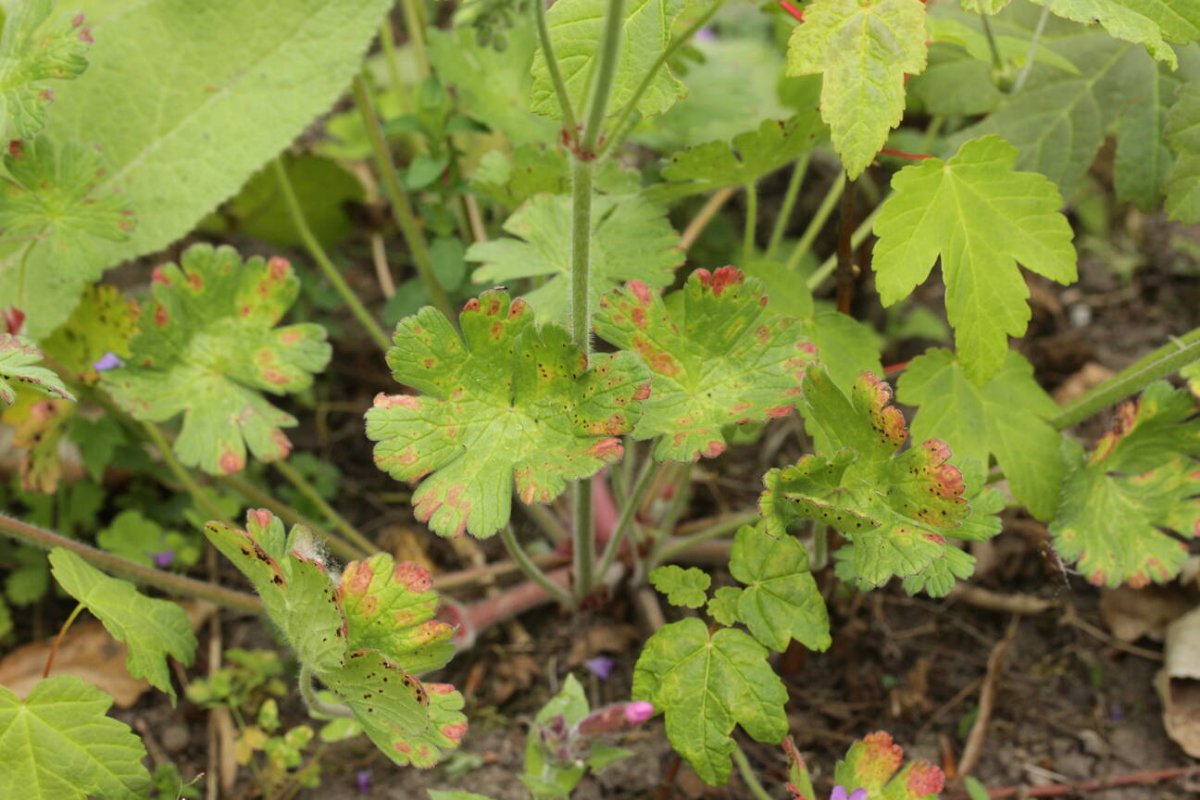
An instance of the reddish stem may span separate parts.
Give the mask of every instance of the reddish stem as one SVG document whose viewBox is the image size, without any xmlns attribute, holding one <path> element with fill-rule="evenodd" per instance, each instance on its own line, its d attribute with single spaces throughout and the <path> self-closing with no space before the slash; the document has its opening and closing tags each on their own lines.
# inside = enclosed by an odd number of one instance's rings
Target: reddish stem
<svg viewBox="0 0 1200 800">
<path fill-rule="evenodd" d="M 909 160 L 921 161 L 935 157 L 928 154 L 916 154 L 888 148 L 884 148 L 880 152 L 885 155 L 896 157 Z"/>
<path fill-rule="evenodd" d="M 1090 779 L 1071 784 L 1059 784 L 1036 787 L 1007 787 L 988 790 L 988 797 L 992 800 L 1000 800 L 1017 797 L 1038 798 L 1065 797 L 1083 793 L 1100 791 L 1125 786 L 1154 784 L 1200 774 L 1200 768 L 1194 765 L 1158 770 L 1149 770 L 1098 779 Z M 950 800 L 967 800 L 967 795 L 956 795 Z"/>
<path fill-rule="evenodd" d="M 800 23 L 804 22 L 803 12 L 790 2 L 787 0 L 779 0 L 779 5 L 788 13 L 792 16 Z"/>
</svg>

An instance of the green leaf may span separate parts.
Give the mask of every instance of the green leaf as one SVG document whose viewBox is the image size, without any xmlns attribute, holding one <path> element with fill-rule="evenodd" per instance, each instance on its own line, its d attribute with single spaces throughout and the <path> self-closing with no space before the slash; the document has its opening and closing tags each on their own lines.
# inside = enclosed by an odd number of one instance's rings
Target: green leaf
<svg viewBox="0 0 1200 800">
<path fill-rule="evenodd" d="M 961 5 L 964 10 L 981 14 L 992 15 L 996 14 L 1002 10 L 1009 4 L 1010 0 L 960 0 Z"/>
<path fill-rule="evenodd" d="M 568 322 L 570 310 L 571 197 L 536 195 L 506 220 L 503 228 L 510 236 L 472 245 L 467 252 L 467 261 L 481 263 L 473 278 L 476 283 L 508 282 L 523 278 L 545 278 L 544 284 L 523 297 L 534 309 L 540 321 Z M 684 257 L 677 247 L 678 236 L 666 218 L 666 209 L 642 195 L 621 197 L 598 196 L 593 199 L 590 275 L 591 300 L 593 307 L 604 293 L 627 280 L 640 279 L 653 286 L 669 285 Z"/>
<path fill-rule="evenodd" d="M 597 65 L 604 20 L 610 4 L 605 0 L 561 0 L 552 5 L 546 15 L 552 44 L 570 102 L 581 119 L 588 99 Z M 670 42 L 672 25 L 686 5 L 685 0 L 643 0 L 624 7 L 619 54 L 608 107 L 609 117 L 617 114 L 633 97 L 635 91 Z M 637 103 L 637 110 L 645 117 L 663 113 L 687 90 L 664 64 Z M 561 119 L 561 113 L 543 53 L 539 50 L 533 62 L 532 111 L 546 116 Z"/>
<path fill-rule="evenodd" d="M 741 588 L 725 586 L 717 589 L 712 598 L 707 602 L 706 613 L 721 625 L 730 626 L 742 621 L 738 611 L 738 601 L 743 591 Z"/>
<path fill-rule="evenodd" d="M 1174 97 L 1179 80 L 1149 58 L 1132 59 L 1125 71 L 1124 80 L 1136 87 L 1136 96 L 1117 123 L 1116 136 L 1117 145 L 1114 162 L 1116 196 L 1118 200 L 1130 202 L 1145 212 L 1155 210 L 1163 193 L 1172 159 L 1164 137 L 1166 111 Z"/>
<path fill-rule="evenodd" d="M 1166 41 L 1185 43 L 1200 39 L 1200 6 L 1192 2 L 1178 2 L 1174 0 L 1032 0 L 1037 4 L 1045 6 L 1055 15 L 1085 24 L 1099 23 L 1112 37 L 1143 45 L 1154 58 L 1169 64 L 1173 69 L 1178 63 L 1176 54 Z"/>
<path fill-rule="evenodd" d="M 783 538 L 792 522 L 808 518 L 832 526 L 850 541 L 842 555 L 841 574 L 865 588 L 878 587 L 894 576 L 907 577 L 931 571 L 949 552 L 946 537 L 984 540 L 999 531 L 999 520 L 993 516 L 998 509 L 988 491 L 973 504 L 968 501 L 962 472 L 947 462 L 951 454 L 944 443 L 934 438 L 898 453 L 909 433 L 900 411 L 891 405 L 891 388 L 868 373 L 857 381 L 849 400 L 818 367 L 811 367 L 806 378 L 802 408 L 808 428 L 818 442 L 819 454 L 806 456 L 794 466 L 767 472 L 760 504 L 767 532 Z"/>
<path fill-rule="evenodd" d="M 788 75 L 822 74 L 821 116 L 830 126 L 833 143 L 851 180 L 863 172 L 886 142 L 888 131 L 900 124 L 905 106 L 904 74 L 920 74 L 926 66 L 926 10 L 920 0 L 886 0 L 865 4 L 857 0 L 816 0 L 805 6 L 805 23 L 794 28 L 788 43 Z"/>
<path fill-rule="evenodd" d="M 585 478 L 622 456 L 619 436 L 631 431 L 641 412 L 637 401 L 646 397 L 648 378 L 644 365 L 633 354 L 593 355 L 589 362 L 571 342 L 568 332 L 553 324 L 536 328 L 530 306 L 502 291 L 490 291 L 467 303 L 460 317 L 461 337 L 441 313 L 429 307 L 399 323 L 387 361 L 397 382 L 418 389 L 427 395 L 379 395 L 366 416 L 368 438 L 376 442 L 375 463 L 397 480 L 424 479 L 412 498 L 415 515 L 445 537 L 467 531 L 478 538 L 492 535 L 509 521 L 513 484 L 524 503 L 548 503 L 564 491 L 568 481 Z"/>
<path fill-rule="evenodd" d="M 104 549 L 128 560 L 148 566 L 155 566 L 157 558 L 165 558 L 166 563 L 184 568 L 196 564 L 202 552 L 200 545 L 193 535 L 166 530 L 156 522 L 145 517 L 136 508 L 122 512 L 115 517 L 110 524 L 97 535 L 97 543 Z"/>
<path fill-rule="evenodd" d="M 169 264 L 155 271 L 152 303 L 142 311 L 140 330 L 131 343 L 131 358 L 127 367 L 103 373 L 102 382 L 122 406 L 137 419 L 161 423 L 183 413 L 183 424 L 173 449 L 185 465 L 198 466 L 211 474 L 231 474 L 244 468 L 247 449 L 263 462 L 286 457 L 292 445 L 279 428 L 294 426 L 297 421 L 262 398 L 261 390 L 277 395 L 304 390 L 312 384 L 312 374 L 323 369 L 332 354 L 322 327 L 312 323 L 275 327 L 299 293 L 299 283 L 286 259 L 254 257 L 244 262 L 232 248 L 195 245 L 184 252 L 180 266 Z"/>
<path fill-rule="evenodd" d="M 743 526 L 736 534 L 731 552 L 729 567 L 732 576 L 747 587 L 739 594 L 737 606 L 738 617 L 758 641 L 777 652 L 784 652 L 792 638 L 811 650 L 825 651 L 831 644 L 828 613 L 823 599 L 809 568 L 807 551 L 801 543 L 789 535 L 775 536 L 751 526 Z"/>
<path fill-rule="evenodd" d="M 984 383 L 1003 365 L 1008 349 L 1007 337 L 1024 335 L 1029 319 L 1028 290 L 1016 263 L 1064 285 L 1076 280 L 1076 258 L 1070 225 L 1059 209 L 1063 203 L 1053 184 L 1039 174 L 1014 171 L 1017 150 L 996 136 L 966 142 L 950 160 L 929 159 L 899 171 L 892 180 L 894 192 L 885 202 L 873 227 L 879 239 L 872 262 L 882 303 L 887 307 L 906 297 L 925 279 L 940 256 L 946 289 L 946 307 L 966 374 L 976 383 Z"/>
<path fill-rule="evenodd" d="M 653 456 L 659 460 L 693 461 L 701 456 L 716 457 L 727 447 L 722 427 L 787 415 L 792 410 L 805 366 L 812 360 L 814 347 L 804 338 L 798 319 L 765 314 L 766 299 L 761 280 L 745 278 L 741 270 L 724 266 L 713 272 L 701 269 L 691 274 L 684 288 L 665 301 L 646 284 L 638 280 L 602 298 L 594 320 L 597 333 L 615 346 L 637 353 L 650 366 L 652 388 L 633 436 L 639 439 L 660 437 Z"/>
<path fill-rule="evenodd" d="M 1200 399 L 1200 361 L 1196 361 L 1180 369 L 1181 376 L 1186 379 L 1193 394 Z"/>
<path fill-rule="evenodd" d="M 1085 462 L 1080 446 L 1072 444 L 1068 450 L 1075 467 L 1066 480 L 1058 516 L 1050 528 L 1058 553 L 1069 562 L 1078 561 L 1080 570 L 1093 584 L 1115 586 L 1125 582 L 1134 587 L 1165 582 L 1177 575 L 1188 554 L 1187 540 L 1200 535 L 1200 470 L 1196 469 L 1200 451 L 1200 418 L 1196 418 L 1197 400 L 1186 390 L 1175 390 L 1163 381 L 1149 386 L 1138 401 L 1123 405 L 1114 431 L 1102 438 Z M 1166 533 L 1173 530 L 1182 540 Z"/>
<path fill-rule="evenodd" d="M 860 788 L 866 790 L 868 798 L 881 800 L 935 800 L 944 787 L 945 777 L 941 770 L 925 761 L 903 763 L 903 751 L 887 733 L 880 731 L 868 735 L 853 744 L 844 759 L 836 765 L 833 781 L 850 792 Z"/>
<path fill-rule="evenodd" d="M 74 396 L 68 391 L 56 373 L 44 367 L 36 366 L 42 359 L 43 355 L 40 350 L 25 338 L 6 333 L 0 333 L 0 401 L 6 404 L 13 404 L 17 398 L 16 390 L 10 381 L 16 382 L 19 386 L 27 386 L 47 396 L 74 401 Z"/>
<path fill-rule="evenodd" d="M 78 76 L 87 68 L 87 61 L 84 56 L 91 41 L 90 31 L 85 27 L 83 14 L 63 14 L 55 22 L 47 23 L 56 4 L 50 0 L 25 0 L 11 9 L 0 36 L 0 137 L 4 141 L 32 138 L 44 127 L 47 107 L 54 99 L 54 81 L 67 80 Z"/>
<path fill-rule="evenodd" d="M 695 567 L 684 568 L 674 565 L 666 565 L 655 568 L 649 575 L 652 585 L 661 593 L 666 594 L 669 603 L 676 606 L 696 609 L 706 604 L 707 592 L 712 579 L 703 571 Z"/>
<path fill-rule="evenodd" d="M 570 730 L 589 713 L 589 705 L 583 688 L 574 675 L 568 674 L 560 691 L 539 710 L 526 737 L 524 773 L 519 778 L 536 800 L 566 800 L 587 771 L 587 766 L 582 757 L 563 761 L 549 746 L 543 735 L 558 717 L 562 729 L 555 727 L 554 731 L 564 738 L 555 744 L 561 745 Z"/>
<path fill-rule="evenodd" d="M 730 757 L 737 745 L 730 736 L 736 723 L 757 741 L 776 745 L 787 734 L 788 724 L 784 707 L 788 697 L 786 688 L 767 663 L 768 650 L 738 629 L 724 628 L 710 633 L 702 620 L 690 618 L 664 626 L 648 640 L 635 666 L 632 698 L 650 702 L 665 713 L 667 735 L 676 751 L 688 761 L 700 778 L 710 785 L 724 784 L 731 772 Z"/>
<path fill-rule="evenodd" d="M 5 593 L 9 601 L 15 606 L 26 606 L 41 599 L 49 587 L 49 568 L 45 553 L 30 546 L 15 546 L 8 561 L 15 562 L 16 566 L 9 569 L 5 583 Z"/>
<path fill-rule="evenodd" d="M 987 469 L 989 454 L 994 454 L 1016 499 L 1025 505 L 1036 518 L 1048 521 L 1056 512 L 1065 469 L 1060 453 L 1061 435 L 1046 421 L 1057 414 L 1060 408 L 1035 381 L 1031 364 L 1022 356 L 1010 350 L 1000 370 L 981 386 L 969 380 L 962 366 L 950 351 L 935 348 L 912 360 L 898 382 L 898 398 L 903 404 L 919 406 L 910 431 L 917 440 L 937 436 L 949 445 L 959 466 L 972 459 L 982 469 Z"/>
<path fill-rule="evenodd" d="M 7 639 L 13 630 L 13 622 L 12 613 L 10 607 L 0 594 L 0 641 Z"/>
<path fill-rule="evenodd" d="M 1200 222 L 1200 84 L 1194 82 L 1183 85 L 1176 102 L 1167 115 L 1165 135 L 1167 143 L 1176 154 L 1177 159 L 1167 178 L 1165 207 L 1170 218 L 1188 224 Z"/>
<path fill-rule="evenodd" d="M 169 655 L 185 666 L 192 664 L 197 643 L 183 608 L 176 603 L 146 597 L 138 592 L 132 583 L 111 577 L 87 563 L 82 557 L 62 548 L 54 548 L 49 557 L 55 579 L 65 591 L 80 602 L 101 621 L 110 634 L 127 645 L 127 669 L 133 678 L 145 678 L 150 684 L 169 695 L 173 703 L 176 697 L 166 660 Z"/>
<path fill-rule="evenodd" d="M 559 151 L 533 145 L 523 145 L 514 149 L 511 155 L 499 150 L 490 150 L 483 154 L 476 169 L 471 177 L 471 185 L 497 202 L 511 209 L 519 206 L 538 194 L 564 194 L 570 192 L 570 185 L 566 159 Z"/>
<path fill-rule="evenodd" d="M 0 796 L 33 800 L 83 800 L 93 796 L 116 800 L 144 797 L 151 778 L 141 761 L 147 754 L 141 742 L 125 724 L 105 715 L 113 699 L 97 688 L 74 676 L 55 676 L 38 682 L 24 701 L 6 687 L 0 685 L 0 752 L 4 753 L 5 769 L 0 770 Z"/>
<path fill-rule="evenodd" d="M 110 353 L 122 359 L 129 358 L 129 342 L 137 329 L 138 306 L 136 302 L 127 298 L 114 286 L 95 285 L 88 288 L 67 321 L 42 342 L 43 350 L 78 380 L 89 385 L 95 384 L 101 376 L 93 365 Z"/>
<path fill-rule="evenodd" d="M 22 248 L 0 251 L 0 306 L 16 305 L 28 312 L 28 335 L 38 340 L 65 319 L 80 291 L 106 268 L 138 256 L 162 250 L 188 232 L 207 212 L 235 193 L 248 178 L 334 103 L 361 65 L 362 56 L 390 5 L 391 0 L 267 0 L 251 3 L 234 0 L 148 0 L 134 4 L 119 0 L 84 0 L 76 5 L 86 11 L 96 42 L 88 54 L 89 68 L 79 79 L 58 84 L 45 134 L 57 148 L 73 141 L 98 146 L 104 172 L 92 189 L 97 198 L 118 194 L 137 216 L 138 226 L 125 242 L 100 241 L 64 265 L 60 236 L 51 234 L 30 252 L 23 286 L 14 278 L 23 257 Z"/>
<path fill-rule="evenodd" d="M 667 181 L 648 189 L 647 195 L 656 199 L 669 200 L 693 194 L 708 193 L 727 186 L 743 186 L 751 184 L 791 163 L 812 146 L 820 125 L 814 114 L 796 116 L 785 122 L 765 119 L 756 130 L 742 133 L 734 137 L 731 144 L 721 140 L 708 142 L 677 152 L 662 170 L 662 177 Z"/>
</svg>

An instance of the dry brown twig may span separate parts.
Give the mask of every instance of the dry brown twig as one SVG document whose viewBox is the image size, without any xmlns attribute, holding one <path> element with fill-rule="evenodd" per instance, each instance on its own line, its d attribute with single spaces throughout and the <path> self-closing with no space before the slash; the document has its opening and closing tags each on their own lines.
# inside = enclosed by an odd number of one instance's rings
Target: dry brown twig
<svg viewBox="0 0 1200 800">
<path fill-rule="evenodd" d="M 998 680 L 1003 669 L 1005 657 L 1019 627 L 1020 615 L 1014 615 L 1009 624 L 1004 636 L 993 648 L 988 658 L 986 674 L 980 692 L 978 713 L 969 733 L 957 769 L 958 776 L 968 776 L 977 764 L 981 755 L 991 715 L 994 708 Z"/>
</svg>

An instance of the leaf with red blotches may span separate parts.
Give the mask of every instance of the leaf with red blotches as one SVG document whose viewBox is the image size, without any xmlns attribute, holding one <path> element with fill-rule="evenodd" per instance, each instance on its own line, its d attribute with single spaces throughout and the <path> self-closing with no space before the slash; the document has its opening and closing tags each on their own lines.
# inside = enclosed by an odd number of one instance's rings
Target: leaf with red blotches
<svg viewBox="0 0 1200 800">
<path fill-rule="evenodd" d="M 74 400 L 74 396 L 68 391 L 57 374 L 44 367 L 36 366 L 42 359 L 43 354 L 33 343 L 23 337 L 7 333 L 0 333 L 0 402 L 11 404 L 17 400 L 17 391 L 9 382 L 14 381 L 20 386 L 27 386 L 41 393 L 54 398 Z"/>
<path fill-rule="evenodd" d="M 815 348 L 803 336 L 801 323 L 797 319 L 767 314 L 763 283 L 732 267 L 722 267 L 712 272 L 702 269 L 692 273 L 683 289 L 664 300 L 646 284 L 636 280 L 602 298 L 595 319 L 597 333 L 612 344 L 640 355 L 652 372 L 651 392 L 633 436 L 639 439 L 660 437 L 654 453 L 657 460 L 689 461 L 719 455 L 728 446 L 722 428 L 790 414 L 800 392 L 805 367 L 815 358 Z"/>
<path fill-rule="evenodd" d="M 891 388 L 868 372 L 858 379 L 848 399 L 821 368 L 811 366 L 805 379 L 802 409 L 810 432 L 818 442 L 818 453 L 804 457 L 794 466 L 769 471 L 763 478 L 766 489 L 759 501 L 768 533 L 785 536 L 791 523 L 809 519 L 833 527 L 849 541 L 838 553 L 838 576 L 867 588 L 880 586 L 893 577 L 906 577 L 905 588 L 943 596 L 953 587 L 953 578 L 969 574 L 973 559 L 964 553 L 953 553 L 945 538 L 986 539 L 999 531 L 997 495 L 986 489 L 970 502 L 962 473 L 948 462 L 951 453 L 943 442 L 932 438 L 901 451 L 909 436 L 901 411 L 891 405 Z"/>
<path fill-rule="evenodd" d="M 387 360 L 396 381 L 423 391 L 424 395 L 379 395 L 366 416 L 367 436 L 375 442 L 375 463 L 397 480 L 421 481 L 412 499 L 416 516 L 440 535 L 490 536 L 508 523 L 514 486 L 525 503 L 548 503 L 561 494 L 569 481 L 589 477 L 623 455 L 619 437 L 633 430 L 650 384 L 645 366 L 631 353 L 593 354 L 589 362 L 563 328 L 552 324 L 536 327 L 530 305 L 501 291 L 490 291 L 467 303 L 460 316 L 461 336 L 441 312 L 428 307 L 399 323 Z"/>
<path fill-rule="evenodd" d="M 82 14 L 65 14 L 48 23 L 55 4 L 50 0 L 25 0 L 11 10 L 0 37 L 0 140 L 28 139 L 41 131 L 45 124 L 46 108 L 53 100 L 54 93 L 50 81 L 71 79 L 82 73 L 88 65 L 84 55 L 93 40 Z"/>
<path fill-rule="evenodd" d="M 944 787 L 945 777 L 940 769 L 922 760 L 903 764 L 903 751 L 886 732 L 881 731 L 869 734 L 852 745 L 844 759 L 835 768 L 834 783 L 849 792 L 863 788 L 871 800 L 935 800 Z"/>
<path fill-rule="evenodd" d="M 1068 562 L 1078 561 L 1080 571 L 1094 584 L 1115 586 L 1125 582 L 1135 587 L 1164 582 L 1176 576 L 1188 555 L 1187 541 L 1200 536 L 1200 420 L 1198 399 L 1186 390 L 1176 390 L 1163 381 L 1148 386 L 1138 402 L 1127 403 L 1119 411 L 1115 429 L 1102 438 L 1086 462 L 1081 446 L 1068 443 L 1071 471 L 1065 483 L 1058 515 L 1050 529 L 1058 553 Z"/>
<path fill-rule="evenodd" d="M 174 449 L 181 462 L 213 474 L 231 474 L 245 467 L 247 450 L 264 462 L 286 457 L 292 446 L 281 428 L 296 425 L 296 420 L 267 401 L 261 392 L 279 395 L 309 388 L 314 374 L 325 368 L 331 353 L 323 327 L 312 323 L 275 327 L 298 295 L 300 284 L 287 261 L 279 258 L 242 260 L 233 248 L 198 245 L 186 250 L 179 266 L 169 264 L 154 271 L 153 300 L 142 311 L 139 330 L 131 342 L 127 366 L 105 372 L 101 381 L 122 407 L 139 420 L 161 422 L 185 415 Z"/>
</svg>

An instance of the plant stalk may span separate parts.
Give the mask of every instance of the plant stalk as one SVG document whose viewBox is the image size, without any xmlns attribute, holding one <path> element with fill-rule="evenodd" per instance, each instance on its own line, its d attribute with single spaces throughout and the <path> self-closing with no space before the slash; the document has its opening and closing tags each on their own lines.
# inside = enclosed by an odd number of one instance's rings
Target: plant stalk
<svg viewBox="0 0 1200 800">
<path fill-rule="evenodd" d="M 336 511 L 295 467 L 283 459 L 271 463 L 273 467 L 307 499 L 314 504 L 329 521 L 340 531 L 343 536 L 361 550 L 360 556 L 375 553 L 380 549 Z"/>
<path fill-rule="evenodd" d="M 233 526 L 233 521 L 226 518 L 223 511 L 204 493 L 202 488 L 174 454 L 172 447 L 154 422 L 141 422 L 142 429 L 158 451 L 171 472 L 192 498 L 198 507 L 212 519 Z"/>
<path fill-rule="evenodd" d="M 673 541 L 665 537 L 662 542 L 671 542 L 661 546 L 648 559 L 647 570 L 672 561 L 690 549 L 706 541 L 722 537 L 737 530 L 743 525 L 754 523 L 761 515 L 756 509 L 727 516 L 706 529 L 687 536 L 678 537 Z"/>
<path fill-rule="evenodd" d="M 821 231 L 841 197 L 846 187 L 846 179 L 844 172 L 839 174 L 837 179 L 827 192 L 817 210 L 811 218 L 786 265 L 787 271 L 796 271 L 803 257 L 811 248 L 817 236 Z"/>
<path fill-rule="evenodd" d="M 430 66 L 425 39 L 423 15 L 415 0 L 401 0 L 401 6 L 404 19 L 404 28 L 410 45 L 413 49 L 418 69 L 418 76 L 423 79 L 430 74 Z M 387 38 L 391 39 L 390 30 Z"/>
<path fill-rule="evenodd" d="M 620 53 L 625 1 L 621 0 L 609 0 L 600 45 L 596 77 L 592 90 L 578 159 L 592 161 L 596 156 L 596 146 L 602 131 L 613 86 Z"/>
<path fill-rule="evenodd" d="M 771 796 L 764 788 L 759 780 L 740 745 L 736 741 L 732 753 L 733 759 L 738 768 L 740 776 L 750 792 L 756 800 L 772 800 Z"/>
<path fill-rule="evenodd" d="M 811 150 L 803 154 L 794 164 L 785 193 L 783 202 L 769 239 L 765 255 L 766 259 L 771 260 L 778 249 L 786 230 L 796 202 L 800 188 L 806 175 L 811 154 Z"/>
<path fill-rule="evenodd" d="M 836 253 L 829 257 L 808 277 L 806 284 L 810 290 L 815 290 L 837 267 L 838 259 Z M 853 233 L 850 240 L 852 249 L 858 248 L 871 232 L 873 223 L 882 206 L 879 206 L 859 224 Z"/>
<path fill-rule="evenodd" d="M 256 487 L 248 481 L 235 475 L 220 476 L 217 481 L 227 488 L 244 496 L 253 506 L 265 508 L 275 514 L 288 525 L 299 525 L 307 528 L 319 536 L 327 545 L 331 551 L 339 557 L 348 560 L 360 558 L 365 554 L 329 531 L 315 521 L 305 516 L 295 509 Z"/>
<path fill-rule="evenodd" d="M 597 573 L 602 581 L 618 554 L 620 545 L 630 527 L 636 512 L 650 486 L 654 483 L 652 479 L 656 472 L 656 464 L 649 452 L 643 463 L 636 480 L 624 500 L 623 506 L 619 517 L 603 553 Z"/>
<path fill-rule="evenodd" d="M 758 192 L 756 183 L 752 182 L 744 186 L 746 197 L 746 217 L 744 223 L 742 254 L 742 266 L 746 267 L 752 259 L 754 254 L 758 213 Z"/>
<path fill-rule="evenodd" d="M 516 562 L 526 576 L 544 590 L 566 608 L 571 609 L 577 608 L 575 598 L 559 584 L 550 579 L 542 569 L 535 563 L 517 540 L 511 524 L 507 524 L 500 532 L 502 541 L 514 562 Z"/>
<path fill-rule="evenodd" d="M 546 19 L 546 9 L 545 0 L 534 0 L 535 18 L 539 41 L 560 109 L 562 117 L 564 136 L 568 141 L 574 141 L 578 135 L 576 117 L 561 72 L 559 63 L 554 52 L 552 40 Z"/>
</svg>

